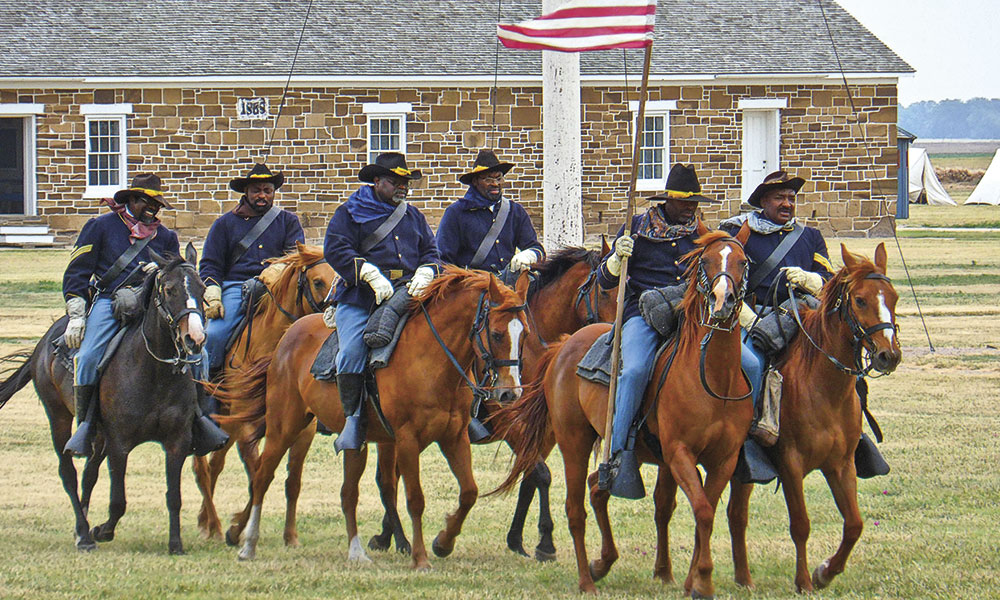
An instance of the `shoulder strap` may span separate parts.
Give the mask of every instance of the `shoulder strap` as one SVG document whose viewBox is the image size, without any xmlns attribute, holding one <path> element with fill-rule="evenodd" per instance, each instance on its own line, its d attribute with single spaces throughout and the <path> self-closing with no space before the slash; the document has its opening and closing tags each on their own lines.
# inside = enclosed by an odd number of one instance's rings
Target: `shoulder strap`
<svg viewBox="0 0 1000 600">
<path fill-rule="evenodd" d="M 389 235 L 389 234 L 402 219 L 406 212 L 406 202 L 400 202 L 385 221 L 362 241 L 360 249 L 361 254 L 366 254 L 374 247 Z"/>
<path fill-rule="evenodd" d="M 108 270 L 101 277 L 97 284 L 97 288 L 101 291 L 106 291 L 108 287 L 124 270 L 132 261 L 148 244 L 155 235 L 150 235 L 144 238 L 138 239 L 127 248 L 116 260 Z"/>
<path fill-rule="evenodd" d="M 231 254 L 231 265 L 239 260 L 249 248 L 271 224 L 282 210 L 273 204 L 268 210 L 259 220 L 244 236 L 237 244 L 234 248 Z"/>
<path fill-rule="evenodd" d="M 747 289 L 751 292 L 756 289 L 767 276 L 772 273 L 778 264 L 787 254 L 795 243 L 802 235 L 804 229 L 800 224 L 795 224 L 792 230 L 753 273 L 749 280 Z"/>
<path fill-rule="evenodd" d="M 501 201 L 494 221 L 469 264 L 470 267 L 475 268 L 480 267 L 499 236 L 508 218 L 510 210 L 510 201 L 504 197 Z"/>
</svg>

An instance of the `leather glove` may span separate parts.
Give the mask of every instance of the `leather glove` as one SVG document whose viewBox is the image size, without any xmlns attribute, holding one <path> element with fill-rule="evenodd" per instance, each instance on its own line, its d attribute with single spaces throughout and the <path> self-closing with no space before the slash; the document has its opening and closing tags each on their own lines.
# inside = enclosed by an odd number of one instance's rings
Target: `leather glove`
<svg viewBox="0 0 1000 600">
<path fill-rule="evenodd" d="M 330 305 L 324 310 L 322 318 L 325 325 L 330 329 L 336 329 L 336 324 L 335 320 L 336 306 L 334 305 Z"/>
<path fill-rule="evenodd" d="M 822 277 L 817 273 L 804 270 L 798 267 L 787 267 L 784 269 L 787 282 L 800 288 L 815 296 L 819 294 L 824 284 Z"/>
<path fill-rule="evenodd" d="M 72 349 L 79 348 L 84 337 L 86 326 L 86 299 L 79 297 L 71 297 L 66 302 L 66 312 L 69 319 L 64 335 L 64 339 L 68 347 Z"/>
<path fill-rule="evenodd" d="M 360 269 L 360 278 L 368 284 L 374 292 L 375 296 L 375 302 L 377 305 L 381 303 L 392 296 L 394 291 L 391 283 L 378 269 L 375 265 L 365 262 Z"/>
<path fill-rule="evenodd" d="M 510 269 L 513 271 L 521 271 L 530 268 L 539 258 L 538 253 L 532 249 L 527 249 L 513 255 L 510 261 Z"/>
<path fill-rule="evenodd" d="M 424 266 L 417 268 L 412 278 L 407 284 L 407 290 L 410 296 L 416 296 L 420 294 L 434 278 L 434 272 L 432 268 Z"/>
<path fill-rule="evenodd" d="M 745 302 L 743 302 L 739 315 L 739 321 L 741 328 L 748 329 L 754 322 L 757 316 L 752 308 Z"/>
<path fill-rule="evenodd" d="M 205 306 L 204 314 L 207 319 L 222 319 L 225 315 L 225 311 L 222 302 L 222 288 L 217 285 L 211 285 L 206 288 L 203 298 Z"/>
<path fill-rule="evenodd" d="M 621 260 L 632 255 L 634 240 L 628 236 L 623 236 L 616 239 L 614 246 L 614 254 L 607 260 L 606 265 L 609 272 L 614 276 L 619 276 L 621 272 Z"/>
</svg>

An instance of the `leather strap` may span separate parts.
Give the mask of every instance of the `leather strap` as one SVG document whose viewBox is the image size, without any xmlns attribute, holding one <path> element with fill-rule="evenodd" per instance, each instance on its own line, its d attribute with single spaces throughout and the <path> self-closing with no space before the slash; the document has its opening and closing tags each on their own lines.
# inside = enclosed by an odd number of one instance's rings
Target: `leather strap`
<svg viewBox="0 0 1000 600">
<path fill-rule="evenodd" d="M 127 248 L 116 260 L 112 265 L 101 277 L 96 286 L 100 292 L 108 291 L 107 289 L 132 261 L 148 244 L 155 235 L 151 235 L 144 238 L 138 239 Z"/>
<path fill-rule="evenodd" d="M 269 209 L 260 219 L 244 236 L 237 244 L 234 248 L 231 254 L 231 264 L 235 264 L 245 253 L 249 248 L 271 224 L 277 217 L 281 210 L 276 206 L 272 205 Z"/>
<path fill-rule="evenodd" d="M 362 241 L 360 248 L 360 254 L 366 254 L 379 243 L 388 236 L 391 232 L 402 219 L 406 212 L 406 202 L 400 202 L 385 221 Z"/>
<path fill-rule="evenodd" d="M 501 200 L 494 222 L 479 246 L 474 256 L 469 265 L 472 268 L 479 268 L 483 262 L 498 238 L 509 216 L 510 208 L 510 201 L 505 198 Z"/>
<path fill-rule="evenodd" d="M 780 262 L 787 254 L 795 243 L 802 235 L 804 229 L 800 224 L 795 224 L 792 230 L 780 243 L 757 269 L 755 269 L 749 280 L 747 289 L 752 293 L 767 276 L 771 274 Z"/>
</svg>

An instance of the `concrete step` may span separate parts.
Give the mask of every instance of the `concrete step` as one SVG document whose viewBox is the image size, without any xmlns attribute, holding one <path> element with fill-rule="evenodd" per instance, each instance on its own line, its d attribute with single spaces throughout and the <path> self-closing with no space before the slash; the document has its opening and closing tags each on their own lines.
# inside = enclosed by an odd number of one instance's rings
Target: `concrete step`
<svg viewBox="0 0 1000 600">
<path fill-rule="evenodd" d="M 51 235 L 6 235 L 0 234 L 0 245 L 27 246 L 54 245 L 56 239 Z"/>
<path fill-rule="evenodd" d="M 48 225 L 31 225 L 21 224 L 19 225 L 0 225 L 0 235 L 47 235 L 49 231 Z"/>
</svg>

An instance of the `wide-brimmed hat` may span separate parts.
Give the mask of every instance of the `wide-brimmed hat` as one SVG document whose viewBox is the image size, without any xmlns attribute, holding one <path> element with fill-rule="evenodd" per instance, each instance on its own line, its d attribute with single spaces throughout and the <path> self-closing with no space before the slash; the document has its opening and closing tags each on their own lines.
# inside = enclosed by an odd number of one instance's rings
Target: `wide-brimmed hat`
<svg viewBox="0 0 1000 600">
<path fill-rule="evenodd" d="M 123 204 L 132 197 L 137 196 L 143 196 L 154 200 L 170 210 L 174 208 L 163 198 L 161 179 L 156 175 L 152 173 L 142 173 L 136 175 L 133 179 L 130 187 L 119 191 L 114 194 L 114 201 L 118 204 Z"/>
<path fill-rule="evenodd" d="M 373 164 L 367 165 L 360 170 L 358 176 L 359 180 L 366 183 L 373 183 L 375 177 L 391 176 L 395 175 L 410 180 L 417 180 L 423 178 L 420 170 L 408 168 L 404 155 L 397 152 L 387 152 L 378 155 Z"/>
<path fill-rule="evenodd" d="M 751 206 L 762 209 L 760 201 L 763 195 L 770 190 L 779 189 L 792 189 L 797 193 L 805 183 L 805 179 L 798 177 L 794 177 L 782 170 L 780 170 L 767 175 L 764 179 L 762 183 L 758 185 L 749 197 L 747 201 Z"/>
<path fill-rule="evenodd" d="M 249 172 L 247 176 L 243 178 L 236 178 L 230 181 L 229 185 L 232 190 L 242 194 L 246 192 L 246 189 L 250 183 L 272 183 L 277 191 L 284 182 L 284 177 L 282 173 L 273 174 L 265 164 L 261 163 L 255 163 L 253 167 Z"/>
<path fill-rule="evenodd" d="M 648 198 L 651 201 L 659 201 L 673 199 L 701 202 L 718 202 L 701 194 L 701 188 L 694 166 L 688 166 L 678 163 L 672 167 L 666 180 L 666 191 Z"/>
<path fill-rule="evenodd" d="M 459 177 L 460 182 L 467 185 L 471 185 L 475 177 L 483 173 L 494 171 L 505 174 L 514 166 L 512 163 L 500 162 L 493 151 L 487 150 L 480 150 L 475 160 L 472 170 Z"/>
</svg>

